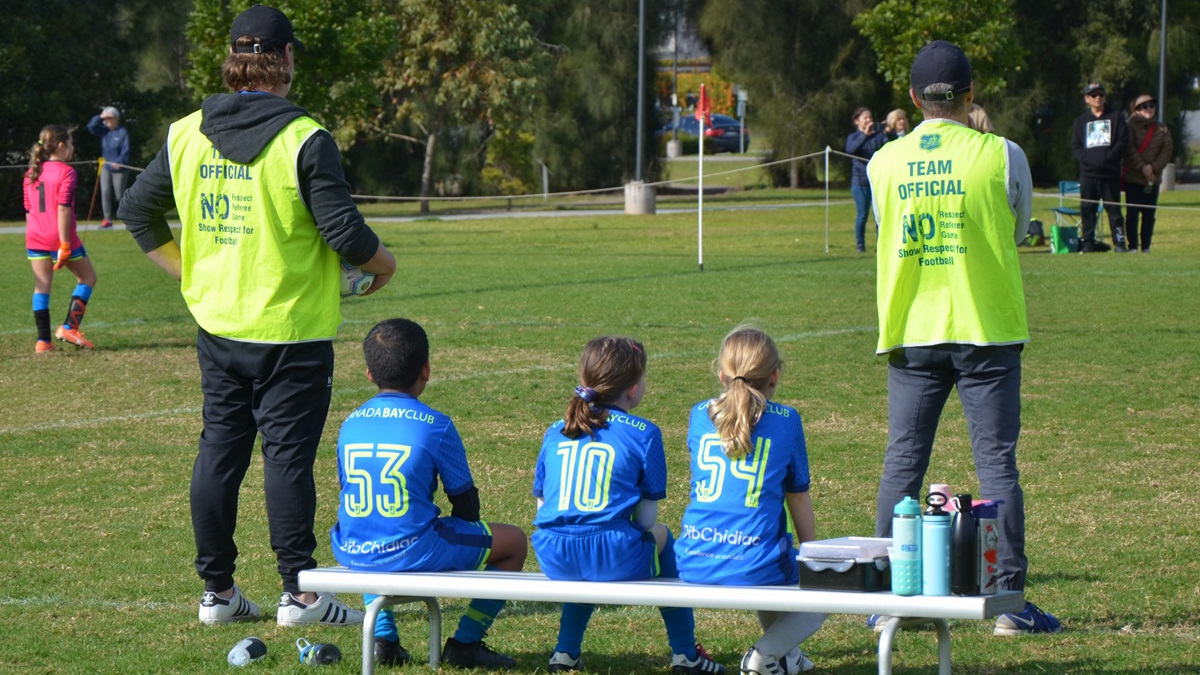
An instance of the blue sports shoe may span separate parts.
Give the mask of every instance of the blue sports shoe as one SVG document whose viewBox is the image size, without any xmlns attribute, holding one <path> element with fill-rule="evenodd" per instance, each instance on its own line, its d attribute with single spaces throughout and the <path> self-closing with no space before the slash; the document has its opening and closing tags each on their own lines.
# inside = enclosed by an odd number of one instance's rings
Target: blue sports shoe
<svg viewBox="0 0 1200 675">
<path fill-rule="evenodd" d="M 1008 613 L 1000 615 L 995 622 L 994 636 L 1015 636 L 1025 634 L 1052 634 L 1060 632 L 1062 629 L 1060 621 L 1052 615 L 1041 610 L 1031 602 L 1027 602 L 1023 611 L 1019 613 Z"/>
</svg>

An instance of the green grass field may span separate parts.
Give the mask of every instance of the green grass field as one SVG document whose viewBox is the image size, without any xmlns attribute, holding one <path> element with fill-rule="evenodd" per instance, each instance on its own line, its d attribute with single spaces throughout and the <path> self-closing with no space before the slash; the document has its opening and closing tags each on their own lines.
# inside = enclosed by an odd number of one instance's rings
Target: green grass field
<svg viewBox="0 0 1200 675">
<path fill-rule="evenodd" d="M 825 253 L 824 208 L 713 210 L 705 214 L 705 271 L 697 271 L 696 215 L 612 216 L 383 223 L 376 226 L 402 270 L 378 295 L 344 302 L 333 403 L 317 467 L 319 561 L 332 565 L 327 532 L 337 513 L 335 439 L 340 420 L 374 391 L 364 376 L 359 340 L 377 320 L 403 315 L 423 323 L 432 339 L 433 379 L 425 399 L 454 417 L 469 449 L 487 519 L 530 527 L 532 470 L 543 430 L 561 415 L 573 387 L 575 362 L 585 341 L 603 333 L 627 334 L 646 342 L 650 389 L 639 412 L 664 428 L 671 483 L 660 517 L 675 530 L 687 501 L 686 415 L 689 405 L 718 391 L 711 364 L 723 335 L 737 323 L 753 320 L 775 336 L 787 365 L 777 399 L 798 408 L 806 420 L 819 537 L 870 534 L 886 430 L 885 361 L 875 355 L 874 258 L 853 253 L 853 209 L 844 190 L 832 214 L 831 251 Z M 0 271 L 0 455 L 0 513 L 4 530 L 0 558 L 0 673 L 228 673 L 224 655 L 241 637 L 259 635 L 270 649 L 258 672 L 301 673 L 293 641 L 336 642 L 346 659 L 322 672 L 357 673 L 361 653 L 356 629 L 283 629 L 272 621 L 280 587 L 266 533 L 258 458 L 242 492 L 238 583 L 272 620 L 208 628 L 195 619 L 202 586 L 195 575 L 187 490 L 201 418 L 193 323 L 173 283 L 145 258 L 124 231 L 87 231 L 83 237 L 101 278 L 83 327 L 98 349 L 35 355 L 29 271 L 20 234 L 0 234 L 8 262 Z M 1199 233 L 1200 192 L 1169 192 L 1152 255 L 1048 255 L 1045 249 L 1024 249 L 1021 258 L 1033 338 L 1025 353 L 1024 414 L 1020 458 L 1028 510 L 1029 598 L 1063 620 L 1060 636 L 992 638 L 990 621 L 953 624 L 956 673 L 1200 673 L 1200 499 L 1195 488 L 1200 460 Z M 657 612 L 647 608 L 600 608 L 583 644 L 591 673 L 668 672 L 669 651 Z M 521 672 L 544 671 L 557 631 L 557 606 L 515 602 L 497 621 L 488 642 L 518 658 Z M 834 616 L 804 647 L 824 673 L 876 673 L 876 637 L 857 616 Z M 944 415 L 928 481 L 977 492 L 963 416 L 953 397 Z M 750 612 L 697 611 L 697 635 L 718 660 L 732 667 L 759 633 Z M 937 656 L 932 633 L 902 633 L 895 660 L 897 674 L 934 672 Z M 403 643 L 416 654 L 424 653 L 424 617 L 409 605 L 398 613 Z M 61 320 L 74 281 L 60 273 L 52 297 L 53 320 Z M 1041 198 L 1034 214 L 1046 221 L 1057 199 Z M 817 194 L 778 192 L 778 200 L 813 201 Z M 451 631 L 462 605 L 448 602 L 446 628 Z"/>
</svg>

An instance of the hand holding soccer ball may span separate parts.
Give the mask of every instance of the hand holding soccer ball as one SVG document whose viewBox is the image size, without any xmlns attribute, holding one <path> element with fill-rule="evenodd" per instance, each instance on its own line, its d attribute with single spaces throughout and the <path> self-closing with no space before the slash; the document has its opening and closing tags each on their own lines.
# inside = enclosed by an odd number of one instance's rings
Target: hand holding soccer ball
<svg viewBox="0 0 1200 675">
<path fill-rule="evenodd" d="M 361 296 L 370 289 L 377 275 L 365 271 L 351 264 L 344 259 L 339 258 L 341 277 L 341 297 Z"/>
</svg>

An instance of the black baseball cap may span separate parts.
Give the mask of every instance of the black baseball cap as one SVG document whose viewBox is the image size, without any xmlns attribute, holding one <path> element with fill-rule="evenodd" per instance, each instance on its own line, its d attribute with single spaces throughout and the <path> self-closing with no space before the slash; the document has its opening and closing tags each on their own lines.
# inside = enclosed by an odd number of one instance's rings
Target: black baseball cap
<svg viewBox="0 0 1200 675">
<path fill-rule="evenodd" d="M 1093 95 L 1099 93 L 1105 93 L 1105 88 L 1101 83 L 1097 82 L 1088 83 L 1084 89 L 1084 95 Z"/>
<path fill-rule="evenodd" d="M 912 88 L 917 98 L 924 100 L 951 100 L 970 91 L 973 77 L 972 67 L 964 52 L 958 46 L 943 40 L 937 40 L 926 45 L 920 50 L 913 64 L 910 75 Z M 925 89 L 932 84 L 946 84 L 953 87 L 951 92 L 925 95 Z"/>
<path fill-rule="evenodd" d="M 237 53 L 262 53 L 283 50 L 287 44 L 292 43 L 299 49 L 303 49 L 303 44 L 295 38 L 290 20 L 282 11 L 272 7 L 257 4 L 242 12 L 233 21 L 230 34 L 232 50 Z M 237 40 L 243 36 L 255 37 L 255 44 L 247 46 L 237 46 Z"/>
</svg>

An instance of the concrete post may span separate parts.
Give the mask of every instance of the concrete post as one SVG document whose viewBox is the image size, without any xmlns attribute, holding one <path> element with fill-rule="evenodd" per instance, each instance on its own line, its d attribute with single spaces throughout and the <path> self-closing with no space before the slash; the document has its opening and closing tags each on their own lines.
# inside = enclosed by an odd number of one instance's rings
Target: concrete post
<svg viewBox="0 0 1200 675">
<path fill-rule="evenodd" d="M 655 203 L 656 197 L 655 189 L 641 181 L 632 181 L 624 186 L 625 206 L 625 213 L 632 215 L 654 215 L 656 211 Z"/>
</svg>

